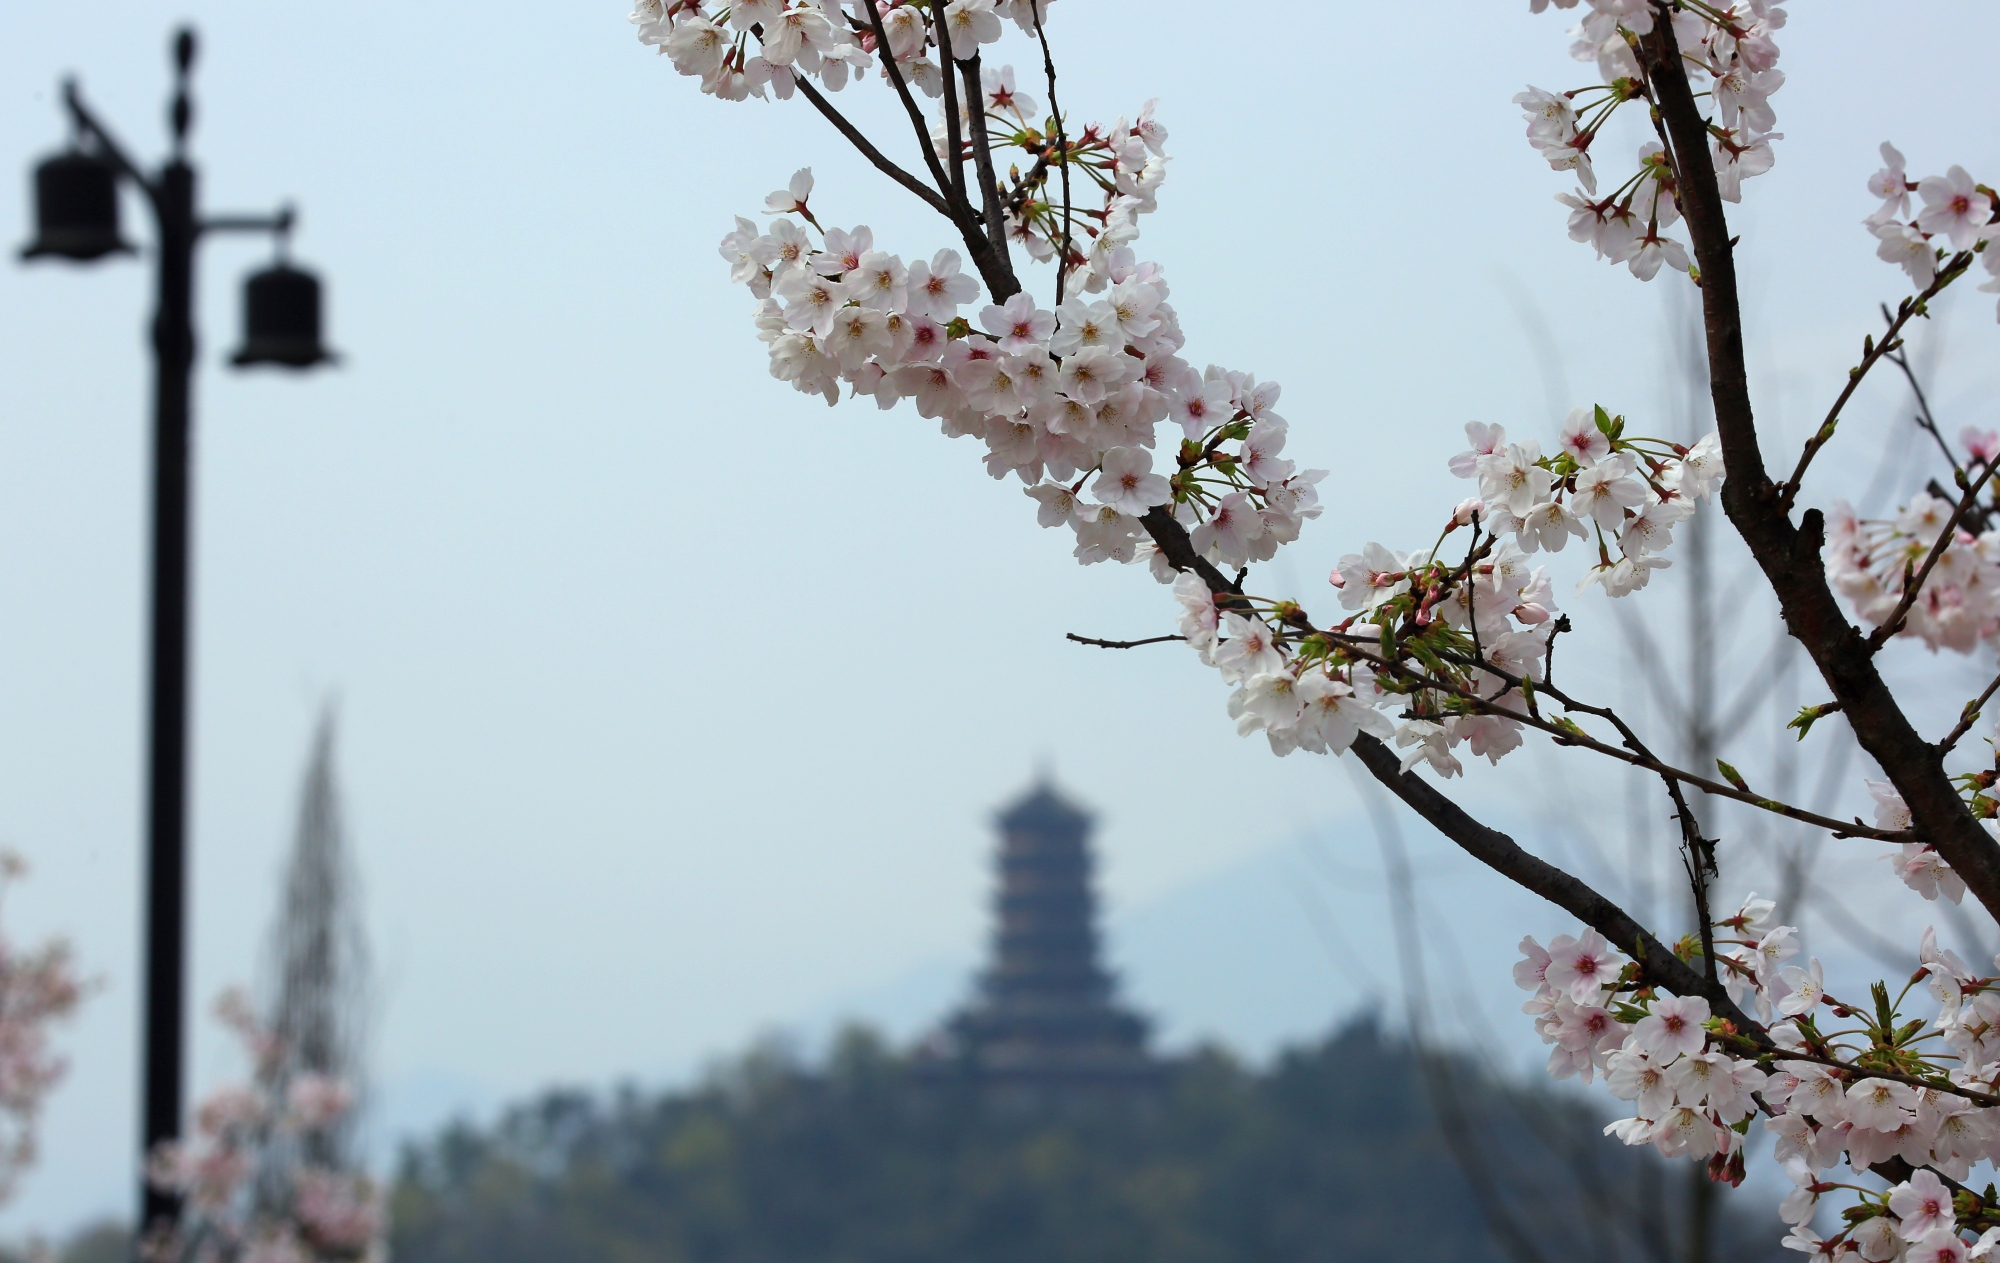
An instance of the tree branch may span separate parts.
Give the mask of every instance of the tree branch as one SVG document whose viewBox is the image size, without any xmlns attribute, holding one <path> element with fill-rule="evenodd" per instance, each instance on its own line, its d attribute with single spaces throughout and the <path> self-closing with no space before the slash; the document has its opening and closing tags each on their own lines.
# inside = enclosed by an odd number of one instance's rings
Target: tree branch
<svg viewBox="0 0 2000 1263">
<path fill-rule="evenodd" d="M 1080 644 L 1109 649 L 1126 649 L 1158 643 L 1175 642 L 1185 643 L 1185 637 L 1180 635 L 1165 635 L 1129 641 L 1116 641 L 1082 636 L 1074 633 L 1066 633 L 1066 639 Z"/>
<path fill-rule="evenodd" d="M 1965 473 L 1949 444 L 1937 426 L 1925 393 L 1909 360 L 1907 343 L 1884 356 L 1901 371 L 1911 389 L 1919 410 L 1914 420 L 1919 427 L 1931 435 L 1953 471 L 1955 478 Z M 1896 320 L 1885 303 L 1880 308 L 1886 323 L 1893 329 Z"/>
<path fill-rule="evenodd" d="M 880 170 L 896 182 L 917 195 L 935 210 L 956 222 L 951 209 L 941 195 L 887 158 L 848 120 L 819 93 L 805 77 L 793 72 L 800 91 L 836 128 L 851 143 Z"/>
<path fill-rule="evenodd" d="M 1978 719 L 1984 706 L 2000 688 L 2000 675 L 1996 675 L 1977 698 L 1963 708 L 1960 719 L 1954 727 L 1938 744 L 1939 755 L 1948 754 Z"/>
<path fill-rule="evenodd" d="M 1375 668 L 1423 688 L 1444 693 L 1472 704 L 1483 712 L 1523 723 L 1562 742 L 1595 752 L 1717 797 L 1728 798 L 1832 832 L 1837 837 L 1863 837 L 1894 843 L 1917 840 L 1913 833 L 1872 828 L 1856 820 L 1845 822 L 1763 796 L 1665 763 L 1652 753 L 1625 722 L 1609 708 L 1578 701 L 1545 682 L 1535 686 L 1535 691 L 1555 698 L 1566 710 L 1600 717 L 1618 727 L 1625 750 L 1594 737 L 1578 727 L 1554 723 L 1529 710 L 1517 710 L 1499 704 L 1498 697 L 1488 697 L 1369 652 L 1372 640 L 1321 631 L 1321 635 L 1337 640 Z M 1512 691 L 1521 688 L 1521 679 L 1489 663 L 1469 663 L 1500 678 Z"/>
<path fill-rule="evenodd" d="M 1507 835 L 1480 823 L 1426 781 L 1401 769 L 1399 757 L 1379 739 L 1363 733 L 1354 740 L 1353 752 L 1376 779 L 1466 853 L 1508 879 L 1578 917 L 1639 964 L 1646 981 L 1678 994 L 1706 996 L 1713 1012 L 1726 1018 L 1754 1040 L 1763 1030 L 1734 1004 L 1719 984 L 1714 985 L 1677 956 L 1621 908 L 1577 878 L 1526 852 Z"/>
<path fill-rule="evenodd" d="M 1828 585 L 1823 562 L 1824 520 L 1814 509 L 1795 527 L 1780 503 L 1781 490 L 1770 481 L 1759 448 L 1747 378 L 1733 246 L 1708 147 L 1707 125 L 1686 78 L 1668 11 L 1656 4 L 1655 28 L 1637 43 L 1651 94 L 1670 138 L 1678 196 L 1699 266 L 1712 402 L 1728 477 L 1721 492 L 1724 508 L 1778 597 L 1789 631 L 1805 648 L 1849 718 L 1858 742 L 1883 770 L 1909 807 L 1918 835 L 1933 846 L 1990 912 L 2000 917 L 2000 847 L 1969 813 L 1943 768 L 1941 755 L 1917 733 L 1875 668 L 1866 643 L 1842 613 Z"/>
<path fill-rule="evenodd" d="M 964 179 L 964 158 L 958 90 L 952 72 L 955 63 L 950 38 L 949 24 L 940 6 L 935 8 L 933 26 L 939 48 L 951 186 L 957 203 L 965 208 L 969 217 L 971 212 Z"/>
<path fill-rule="evenodd" d="M 1808 467 L 1816 455 L 1832 438 L 1843 409 L 1864 378 L 1876 363 L 1885 358 L 1900 345 L 1898 337 L 1904 324 L 1914 315 L 1924 312 L 1925 304 L 1968 267 L 1973 257 L 1968 251 L 1935 275 L 1931 285 L 1916 296 L 1903 299 L 1880 342 L 1867 341 L 1861 362 L 1849 371 L 1848 380 L 1820 427 L 1805 445 L 1795 469 L 1781 489 L 1779 499 L 1780 511 L 1788 513 L 1794 503 Z"/>
<path fill-rule="evenodd" d="M 1043 28 L 1039 11 L 1043 0 L 1030 0 L 1030 9 L 1034 27 L 1043 55 L 1051 116 L 1055 124 L 1063 195 L 1062 220 L 1063 228 L 1058 257 L 1055 291 L 1056 306 L 1061 307 L 1065 297 L 1066 280 L 1070 267 L 1069 257 L 1071 249 L 1071 192 L 1066 122 L 1056 98 L 1056 73 L 1048 40 Z"/>
<path fill-rule="evenodd" d="M 965 88 L 968 118 L 971 124 L 974 167 L 981 195 L 987 234 L 994 253 L 1002 261 L 1009 260 L 1005 220 L 990 148 L 982 83 L 980 54 L 976 50 L 970 58 L 958 63 Z M 1012 274 L 1010 261 L 1006 267 L 1011 280 Z M 979 105 L 975 112 L 972 104 L 976 101 Z M 1006 301 L 997 295 L 995 301 Z"/>
</svg>

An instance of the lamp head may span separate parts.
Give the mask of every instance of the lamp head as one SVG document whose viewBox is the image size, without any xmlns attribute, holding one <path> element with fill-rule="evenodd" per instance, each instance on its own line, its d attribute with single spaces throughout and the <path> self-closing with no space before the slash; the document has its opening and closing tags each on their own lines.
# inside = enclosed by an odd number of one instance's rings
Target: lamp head
<svg viewBox="0 0 2000 1263">
<path fill-rule="evenodd" d="M 322 285 L 313 274 L 282 260 L 249 276 L 245 282 L 244 342 L 231 361 L 240 368 L 264 363 L 302 369 L 337 359 L 322 343 Z"/>
<path fill-rule="evenodd" d="M 74 147 L 45 159 L 35 170 L 36 239 L 21 251 L 22 258 L 61 257 L 84 262 L 111 254 L 133 252 L 133 247 L 121 238 L 116 170 L 107 162 Z"/>
</svg>

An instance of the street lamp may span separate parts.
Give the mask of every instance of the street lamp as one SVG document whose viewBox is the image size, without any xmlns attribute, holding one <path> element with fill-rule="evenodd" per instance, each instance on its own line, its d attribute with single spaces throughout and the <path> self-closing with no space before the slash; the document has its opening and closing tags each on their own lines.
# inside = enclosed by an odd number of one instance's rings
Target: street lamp
<svg viewBox="0 0 2000 1263">
<path fill-rule="evenodd" d="M 248 279 L 244 346 L 232 360 L 236 365 L 272 364 L 301 369 L 332 359 L 320 341 L 320 284 L 283 257 L 294 217 L 289 207 L 272 216 L 203 216 L 197 209 L 195 170 L 188 161 L 186 144 L 193 112 L 188 82 L 196 48 L 193 30 L 182 28 L 174 39 L 175 88 L 170 111 L 172 153 L 153 176 L 142 171 L 84 104 L 74 79 L 64 83 L 64 98 L 75 132 L 69 149 L 46 160 L 35 169 L 36 238 L 20 252 L 25 260 L 56 257 L 85 262 L 134 251 L 120 234 L 118 180 L 128 180 L 144 197 L 156 220 L 157 307 L 152 329 L 155 381 L 149 728 L 147 890 L 142 1160 L 157 1144 L 179 1137 L 182 1109 L 185 986 L 187 701 L 189 610 L 189 485 L 190 391 L 195 352 L 192 305 L 194 251 L 204 236 L 218 232 L 268 233 L 279 241 L 279 263 Z M 141 1234 L 172 1225 L 178 1215 L 178 1198 L 142 1184 Z"/>
</svg>

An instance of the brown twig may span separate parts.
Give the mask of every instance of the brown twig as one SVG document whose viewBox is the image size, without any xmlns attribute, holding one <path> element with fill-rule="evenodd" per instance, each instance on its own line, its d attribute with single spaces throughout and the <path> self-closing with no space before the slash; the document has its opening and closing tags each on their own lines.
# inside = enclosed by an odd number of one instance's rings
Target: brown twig
<svg viewBox="0 0 2000 1263">
<path fill-rule="evenodd" d="M 1180 635 L 1165 635 L 1130 641 L 1116 641 L 1082 636 L 1074 633 L 1066 633 L 1066 639 L 1080 644 L 1109 649 L 1127 649 L 1156 643 L 1175 642 L 1185 642 L 1185 637 Z"/>
<path fill-rule="evenodd" d="M 1062 224 L 1063 228 L 1057 264 L 1055 299 L 1058 308 L 1063 304 L 1071 247 L 1071 193 L 1066 122 L 1056 98 L 1056 73 L 1049 44 L 1041 22 L 1039 9 L 1043 0 L 1029 0 L 1033 24 L 1043 55 L 1051 115 L 1056 126 L 1060 173 L 1063 192 Z"/>
<path fill-rule="evenodd" d="M 1940 756 L 1950 752 L 1978 719 L 1984 706 L 2000 688 L 2000 674 L 1996 676 L 1976 699 L 1963 708 L 1959 721 L 1936 746 Z"/>
<path fill-rule="evenodd" d="M 1779 511 L 1789 513 L 1809 466 L 1816 455 L 1833 437 L 1842 411 L 1862 381 L 1875 364 L 1901 345 L 1898 334 L 1913 315 L 1925 312 L 1927 303 L 1968 268 L 1974 256 L 1964 251 L 1936 273 L 1930 285 L 1920 293 L 1902 300 L 1881 340 L 1866 342 L 1861 362 L 1849 371 L 1848 380 L 1834 402 L 1821 426 L 1806 443 L 1793 472 L 1779 490 Z"/>
<path fill-rule="evenodd" d="M 1964 470 L 1936 423 L 1924 391 L 1909 360 L 1907 344 L 1899 344 L 1898 348 L 1885 354 L 1885 358 L 1900 369 L 1911 389 L 1919 410 L 1914 419 L 1917 425 L 1931 435 L 1953 470 L 1955 478 L 1963 476 Z M 1886 304 L 1880 304 L 1880 311 L 1892 331 L 1896 321 Z"/>
</svg>

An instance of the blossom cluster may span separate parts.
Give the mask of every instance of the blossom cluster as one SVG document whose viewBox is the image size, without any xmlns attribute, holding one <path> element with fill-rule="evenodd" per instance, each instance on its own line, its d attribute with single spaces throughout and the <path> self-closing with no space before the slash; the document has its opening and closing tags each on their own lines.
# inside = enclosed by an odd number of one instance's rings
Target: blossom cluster
<svg viewBox="0 0 2000 1263">
<path fill-rule="evenodd" d="M 1605 1129 L 1626 1142 L 1706 1162 L 1713 1179 L 1741 1182 L 1745 1141 L 1756 1113 L 1775 1140 L 1774 1154 L 1795 1186 L 1781 1206 L 1790 1248 L 1827 1258 L 1855 1254 L 1869 1263 L 1958 1263 L 1989 1258 L 2000 1241 L 1992 1211 L 1974 1200 L 1957 1203 L 1942 1176 L 1964 1181 L 1973 1163 L 2000 1158 L 2000 1112 L 1991 1102 L 2000 1072 L 2000 978 L 1977 975 L 1925 930 L 1915 972 L 1898 995 L 1877 982 L 1867 1004 L 1843 1002 L 1827 993 L 1822 964 L 1786 965 L 1798 952 L 1794 928 L 1770 923 L 1775 905 L 1752 895 L 1734 915 L 1715 923 L 1716 966 L 1734 1002 L 1752 1002 L 1766 1028 L 1762 1042 L 1720 1016 L 1699 996 L 1664 996 L 1594 931 L 1556 938 L 1546 947 L 1524 938 L 1514 980 L 1534 996 L 1523 1006 L 1551 1050 L 1548 1070 L 1557 1078 L 1602 1076 L 1609 1091 L 1635 1111 Z M 1844 1159 L 1855 1180 L 1884 1160 L 1899 1159 L 1918 1170 L 1884 1190 L 1828 1175 Z M 1837 1191 L 1848 1195 L 1839 1230 L 1823 1238 L 1812 1227 L 1820 1198 Z M 1920 982 L 1939 1005 L 1935 1019 L 1905 1020 L 1902 1007 Z M 1700 945 L 1686 942 L 1677 951 L 1699 967 Z M 1852 1025 L 1821 1032 L 1824 1017 Z"/>
<path fill-rule="evenodd" d="M 1557 199 L 1571 210 L 1568 230 L 1573 240 L 1591 244 L 1600 258 L 1626 265 L 1637 278 L 1650 281 L 1664 265 L 1682 273 L 1691 270 L 1686 245 L 1668 234 L 1681 217 L 1675 174 L 1660 142 L 1648 140 L 1639 150 L 1636 171 L 1601 197 L 1591 151 L 1611 116 L 1628 100 L 1651 101 L 1651 89 L 1631 40 L 1653 32 L 1656 16 L 1652 0 L 1589 0 L 1571 50 L 1578 60 L 1595 63 L 1604 82 L 1555 94 L 1532 86 L 1513 99 L 1524 110 L 1528 140 L 1554 170 L 1575 172 L 1580 188 Z M 1740 201 L 1741 180 L 1769 171 L 1775 161 L 1770 142 L 1781 138 L 1770 99 L 1784 84 L 1773 32 L 1785 25 L 1785 11 L 1766 0 L 1739 0 L 1723 7 L 1694 0 L 1673 12 L 1673 35 L 1696 89 L 1705 84 L 1714 113 L 1707 121 L 1719 191 L 1727 201 Z M 1553 0 L 1557 9 L 1575 9 L 1579 0 Z M 1550 0 L 1530 0 L 1534 13 L 1547 9 Z"/>
<path fill-rule="evenodd" d="M 1989 249 L 1988 244 L 2000 236 L 2000 223 L 1995 220 L 1996 198 L 1992 189 L 1975 181 L 1963 167 L 1954 165 L 1942 176 L 1930 176 L 1914 182 L 1907 178 L 1905 157 L 1886 141 L 1879 147 L 1885 166 L 1868 179 L 1868 192 L 1882 199 L 1881 205 L 1863 222 L 1878 239 L 1877 257 L 1902 267 L 1919 291 L 1933 284 L 1942 264 L 1956 252 L 1979 251 L 1992 278 L 1980 287 L 1985 292 L 2000 292 L 2000 250 Z M 1912 192 L 1921 197 L 1924 206 L 1912 217 Z"/>
<path fill-rule="evenodd" d="M 384 1207 L 380 1193 L 366 1175 L 312 1161 L 309 1141 L 338 1127 L 354 1106 L 351 1086 L 325 1074 L 283 1070 L 285 1051 L 277 1037 L 255 1017 L 244 994 L 232 990 L 217 1004 L 218 1015 L 245 1044 L 255 1069 L 248 1082 L 218 1088 L 196 1107 L 194 1134 L 186 1140 L 161 1144 L 149 1155 L 147 1178 L 156 1187 L 172 1191 L 186 1201 L 179 1223 L 148 1236 L 143 1246 L 146 1258 L 162 1263 L 377 1263 L 385 1258 Z"/>
<path fill-rule="evenodd" d="M 65 1059 L 52 1050 L 50 1036 L 55 1023 L 73 1014 L 85 990 L 76 973 L 69 944 L 59 939 L 32 950 L 19 950 L 0 936 L 0 1201 L 11 1192 L 16 1179 L 34 1160 L 37 1147 L 37 1123 L 43 1102 L 68 1069 Z M 19 878 L 26 870 L 22 858 L 10 851 L 0 851 L 0 888 Z"/>
<path fill-rule="evenodd" d="M 1836 500 L 1829 516 L 1826 567 L 1829 583 L 1850 601 L 1858 617 L 1871 626 L 1881 626 L 1895 616 L 1907 589 L 1952 521 L 1955 504 L 1919 491 L 1896 517 L 1883 520 L 1859 518 L 1845 500 Z M 1949 648 L 1965 653 L 2000 630 L 2000 530 L 1986 530 L 1977 535 L 1957 525 L 1906 614 L 1900 633 L 1919 637 L 1930 649 Z M 1969 445 L 1978 453 L 1984 444 L 1987 458 L 2000 451 L 2000 440 L 1968 430 Z"/>
<path fill-rule="evenodd" d="M 1360 731 L 1395 739 L 1407 768 L 1421 761 L 1448 778 L 1463 771 L 1456 747 L 1493 762 L 1520 745 L 1534 683 L 1542 681 L 1556 603 L 1547 567 L 1530 567 L 1530 554 L 1561 551 L 1572 537 L 1595 541 L 1597 556 L 1577 590 L 1599 583 L 1614 598 L 1636 590 L 1660 567 L 1674 527 L 1723 477 L 1719 446 L 1712 434 L 1691 447 L 1626 434 L 1624 420 L 1594 407 L 1571 412 L 1549 457 L 1534 440 L 1510 444 L 1502 427 L 1469 423 L 1471 449 L 1450 459 L 1452 473 L 1477 480 L 1481 495 L 1458 504 L 1431 549 L 1399 554 L 1377 543 L 1342 558 L 1329 578 L 1349 616 L 1328 630 L 1316 629 L 1296 605 L 1213 595 L 1197 575 L 1183 575 L 1174 589 L 1183 607 L 1180 634 L 1237 689 L 1228 707 L 1242 734 L 1262 731 L 1279 755 L 1297 748 L 1340 754 Z M 1472 540 L 1462 561 L 1440 556 L 1447 538 L 1469 526 Z M 1392 724 L 1385 707 L 1397 709 L 1403 722 Z"/>
<path fill-rule="evenodd" d="M 636 0 L 628 21 L 636 26 L 639 40 L 668 56 L 681 74 L 698 78 L 703 92 L 728 100 L 759 98 L 791 99 L 802 80 L 812 79 L 829 92 L 844 89 L 850 77 L 866 77 L 878 46 L 870 10 L 858 2 L 852 11 L 813 0 Z M 940 46 L 932 6 L 905 1 L 880 8 L 882 24 L 902 79 L 935 97 L 943 93 L 944 73 L 931 51 Z M 1046 13 L 1050 0 L 953 0 L 942 12 L 954 58 L 963 59 L 1001 37 L 1003 15 L 1028 32 Z"/>
<path fill-rule="evenodd" d="M 1282 455 L 1287 425 L 1275 411 L 1279 386 L 1215 367 L 1197 371 L 1176 354 L 1184 342 L 1163 270 L 1120 245 L 1103 260 L 1104 298 L 1071 297 L 1051 312 L 1025 292 L 978 309 L 976 326 L 959 313 L 980 294 L 955 251 L 941 249 L 926 263 L 877 250 L 869 228 L 815 230 L 814 220 L 794 221 L 788 212 L 809 213 L 810 173 L 804 170 L 770 204 L 781 212 L 768 233 L 743 218 L 720 250 L 759 301 L 756 323 L 775 377 L 836 403 L 843 384 L 886 409 L 907 398 L 948 435 L 978 440 L 991 476 L 1020 478 L 1043 526 L 1071 528 L 1079 562 L 1132 561 L 1155 556 L 1141 520 L 1157 507 L 1192 528 L 1196 548 L 1214 564 L 1237 566 L 1268 558 L 1319 510 L 1315 488 L 1324 471 L 1300 471 Z M 1156 452 L 1156 427 L 1168 420 L 1180 426 L 1181 440 L 1169 455 Z"/>
</svg>

